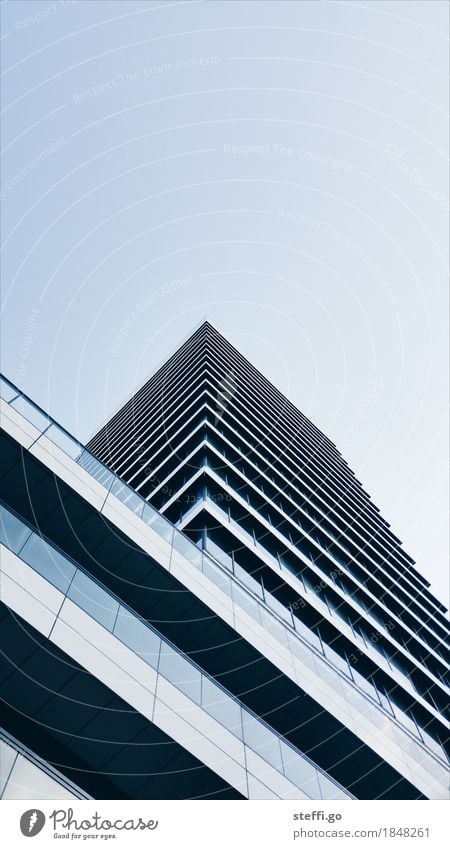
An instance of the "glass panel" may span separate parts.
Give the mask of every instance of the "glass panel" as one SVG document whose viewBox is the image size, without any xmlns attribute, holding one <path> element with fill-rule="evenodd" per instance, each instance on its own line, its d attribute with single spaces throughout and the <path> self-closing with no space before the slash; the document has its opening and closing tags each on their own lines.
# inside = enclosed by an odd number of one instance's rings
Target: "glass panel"
<svg viewBox="0 0 450 849">
<path fill-rule="evenodd" d="M 64 431 L 55 424 L 52 424 L 46 434 L 51 441 L 71 457 L 76 460 L 80 457 L 83 450 L 82 446 Z"/>
<path fill-rule="evenodd" d="M 71 792 L 22 755 L 20 753 L 16 760 L 3 796 L 4 800 L 22 799 L 26 800 L 31 799 L 57 799 L 61 798 L 68 799 L 74 798 Z"/>
<path fill-rule="evenodd" d="M 316 768 L 302 757 L 289 746 L 282 741 L 281 746 L 283 769 L 285 775 L 289 780 L 306 793 L 313 799 L 320 799 L 321 797 Z"/>
<path fill-rule="evenodd" d="M 359 713 L 364 717 L 371 719 L 376 709 L 371 702 L 352 685 L 348 685 L 345 689 L 345 696 L 349 704 Z"/>
<path fill-rule="evenodd" d="M 81 454 L 77 461 L 81 467 L 87 471 L 97 480 L 107 488 L 108 488 L 113 481 L 116 480 L 116 476 L 98 461 L 88 452 L 85 449 Z"/>
<path fill-rule="evenodd" d="M 401 752 L 404 757 L 408 755 L 413 758 L 414 762 L 420 762 L 422 766 L 426 768 L 426 762 L 428 759 L 420 748 L 419 740 L 418 740 L 417 735 L 413 738 L 401 732 L 399 728 L 397 727 L 394 732 L 398 747 L 398 752 Z"/>
<path fill-rule="evenodd" d="M 410 733 L 418 737 L 420 736 L 414 719 L 410 716 L 408 712 L 400 710 L 395 704 L 394 709 L 397 717 L 404 727 L 408 729 Z"/>
<path fill-rule="evenodd" d="M 19 390 L 14 388 L 4 379 L 0 377 L 0 395 L 3 399 L 9 403 L 11 400 L 19 395 Z"/>
<path fill-rule="evenodd" d="M 322 653 L 322 648 L 320 639 L 316 633 L 302 622 L 301 618 L 300 620 L 294 613 L 294 624 L 296 630 L 300 635 L 308 644 L 313 646 L 317 649 Z"/>
<path fill-rule="evenodd" d="M 111 493 L 138 516 L 142 514 L 144 506 L 144 501 L 139 495 L 126 484 L 121 481 L 120 479 L 116 478 L 111 487 Z"/>
<path fill-rule="evenodd" d="M 235 561 L 234 573 L 237 578 L 247 587 L 254 593 L 263 599 L 263 593 L 261 584 L 260 580 L 257 579 L 252 576 L 244 569 L 237 563 Z"/>
<path fill-rule="evenodd" d="M 446 754 L 444 749 L 439 742 L 434 739 L 428 732 L 421 728 L 420 730 L 424 741 L 425 745 L 431 750 L 439 757 L 445 761 L 447 759 Z"/>
<path fill-rule="evenodd" d="M 289 644 L 292 654 L 296 657 L 311 670 L 317 673 L 320 661 L 314 654 L 312 650 L 306 646 L 298 639 L 293 636 L 289 635 Z"/>
<path fill-rule="evenodd" d="M 202 569 L 202 552 L 194 543 L 182 534 L 175 531 L 173 542 L 173 547 L 185 556 L 191 564 L 200 570 Z"/>
<path fill-rule="evenodd" d="M 352 666 L 351 670 L 354 680 L 358 687 L 369 695 L 378 702 L 378 697 L 375 688 L 371 682 L 366 678 L 362 675 Z"/>
<path fill-rule="evenodd" d="M 382 688 L 377 687 L 377 692 L 378 698 L 383 708 L 392 716 L 393 711 L 389 700 L 385 694 L 381 689 Z"/>
<path fill-rule="evenodd" d="M 88 471 L 90 471 L 92 466 L 97 462 L 93 456 L 87 450 L 83 450 L 77 462 L 81 466 Z"/>
<path fill-rule="evenodd" d="M 47 428 L 50 423 L 50 419 L 32 403 L 23 397 L 21 396 L 11 402 L 11 406 L 19 412 L 32 424 L 41 432 Z"/>
<path fill-rule="evenodd" d="M 344 679 L 340 677 L 335 667 L 319 661 L 320 668 L 319 673 L 321 681 L 326 682 L 333 690 L 335 695 L 340 696 L 345 696 L 347 683 Z"/>
<path fill-rule="evenodd" d="M 344 658 L 327 644 L 324 643 L 324 651 L 326 656 L 332 663 L 335 667 L 341 671 L 348 677 L 350 677 L 350 672 L 348 664 L 346 659 Z"/>
<path fill-rule="evenodd" d="M 292 618 L 289 610 L 277 599 L 270 593 L 266 593 L 266 601 L 268 605 L 272 609 L 287 622 L 292 626 Z"/>
<path fill-rule="evenodd" d="M 67 594 L 69 598 L 108 630 L 112 631 L 117 613 L 120 605 L 103 589 L 94 581 L 82 572 L 78 570 L 71 584 Z"/>
<path fill-rule="evenodd" d="M 160 536 L 171 543 L 173 538 L 174 530 L 173 526 L 165 519 L 150 505 L 146 504 L 141 518 Z"/>
<path fill-rule="evenodd" d="M 155 669 L 157 669 L 161 644 L 161 640 L 152 629 L 148 627 L 140 620 L 124 608 L 120 606 L 113 633 L 146 662 Z"/>
<path fill-rule="evenodd" d="M 421 750 L 421 766 L 441 784 L 445 789 L 446 794 L 448 795 L 448 768 L 440 764 L 430 756 L 423 758 L 423 750 Z M 431 784 L 431 791 L 435 791 L 435 783 L 434 780 Z M 416 753 L 418 752 L 419 748 L 417 745 L 416 749 Z"/>
<path fill-rule="evenodd" d="M 260 611 L 262 624 L 266 631 L 273 636 L 283 645 L 289 647 L 287 630 L 285 626 L 276 619 L 262 607 Z"/>
<path fill-rule="evenodd" d="M 200 671 L 163 641 L 161 648 L 160 661 L 158 671 L 186 695 L 198 704 L 200 704 L 201 698 L 201 675 Z"/>
<path fill-rule="evenodd" d="M 91 472 L 92 476 L 100 483 L 106 488 L 109 488 L 111 484 L 115 478 L 114 474 L 110 472 L 100 463 L 96 463 L 93 468 Z"/>
<path fill-rule="evenodd" d="M 268 728 L 243 709 L 242 714 L 243 722 L 244 742 L 259 755 L 278 770 L 282 772 L 282 764 L 280 744 L 279 738 Z"/>
<path fill-rule="evenodd" d="M 242 739 L 242 726 L 240 705 L 236 702 L 226 693 L 205 676 L 202 676 L 202 705 L 208 713 L 216 719 L 236 736 Z"/>
<path fill-rule="evenodd" d="M 233 564 L 232 559 L 229 554 L 228 554 L 209 537 L 207 537 L 206 542 L 206 548 L 209 554 L 211 554 L 217 561 L 223 565 L 231 572 L 233 568 Z"/>
<path fill-rule="evenodd" d="M 20 553 L 20 557 L 46 579 L 65 594 L 76 570 L 75 566 L 40 537 L 33 533 L 31 537 L 28 539 Z"/>
<path fill-rule="evenodd" d="M 0 505 L 0 541 L 15 553 L 19 552 L 22 546 L 31 533 L 31 529 L 27 526 L 2 505 Z"/>
<path fill-rule="evenodd" d="M 239 608 L 241 608 L 254 619 L 258 622 L 260 622 L 260 606 L 258 602 L 242 589 L 234 583 L 232 583 L 232 596 L 235 603 Z"/>
<path fill-rule="evenodd" d="M 203 573 L 217 585 L 224 592 L 229 596 L 231 596 L 231 581 L 226 574 L 206 557 L 203 557 Z"/>
<path fill-rule="evenodd" d="M 318 777 L 322 798 L 325 800 L 349 799 L 349 795 L 339 788 L 334 782 L 319 771 L 318 772 Z"/>
<path fill-rule="evenodd" d="M 3 792 L 17 754 L 17 751 L 10 746 L 5 742 L 0 739 L 0 799 Z"/>
</svg>

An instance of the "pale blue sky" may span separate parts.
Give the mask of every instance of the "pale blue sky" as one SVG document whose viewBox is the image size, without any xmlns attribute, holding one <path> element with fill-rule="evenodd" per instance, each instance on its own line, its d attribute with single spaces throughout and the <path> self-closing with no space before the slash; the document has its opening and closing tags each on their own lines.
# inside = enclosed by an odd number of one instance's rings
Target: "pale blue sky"
<svg viewBox="0 0 450 849">
<path fill-rule="evenodd" d="M 448 5 L 444 2 L 319 2 L 96 2 L 6 0 L 2 3 L 3 115 L 1 198 L 4 207 L 2 277 L 4 320 L 2 371 L 79 438 L 85 440 L 205 315 L 334 441 L 443 600 L 447 585 L 447 256 L 448 181 L 447 177 Z"/>
</svg>

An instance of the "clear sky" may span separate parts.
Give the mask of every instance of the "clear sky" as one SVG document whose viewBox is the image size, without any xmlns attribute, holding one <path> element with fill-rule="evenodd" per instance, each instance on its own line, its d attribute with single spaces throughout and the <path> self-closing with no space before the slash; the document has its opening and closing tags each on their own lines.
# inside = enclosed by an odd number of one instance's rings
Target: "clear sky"
<svg viewBox="0 0 450 849">
<path fill-rule="evenodd" d="M 161 2 L 109 0 L 4 0 L 2 4 L 3 165 L 0 190 L 4 210 L 2 266 L 3 327 L 2 371 L 84 442 L 205 315 L 335 442 L 442 600 L 447 594 L 448 455 L 447 450 L 447 259 L 448 179 L 447 175 L 448 3 L 431 0 L 332 2 Z"/>
</svg>

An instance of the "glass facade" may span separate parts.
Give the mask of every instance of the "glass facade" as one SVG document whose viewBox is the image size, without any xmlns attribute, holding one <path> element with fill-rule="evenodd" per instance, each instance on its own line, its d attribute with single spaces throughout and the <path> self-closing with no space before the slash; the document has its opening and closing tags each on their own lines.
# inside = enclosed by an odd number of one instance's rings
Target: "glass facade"
<svg viewBox="0 0 450 849">
<path fill-rule="evenodd" d="M 405 745 L 423 744 L 446 764 L 445 746 L 446 732 L 441 710 L 446 704 L 444 681 L 448 660 L 448 625 L 442 605 L 430 593 L 426 583 L 333 444 L 236 351 L 207 321 L 89 442 L 89 449 L 155 506 L 231 575 L 233 600 L 243 599 L 243 586 L 253 598 L 242 602 L 248 612 L 277 640 L 292 647 L 294 654 L 331 681 L 360 712 L 370 713 L 376 726 L 392 727 L 398 722 L 411 738 Z M 221 390 L 232 372 L 234 391 L 222 399 Z M 292 638 L 291 629 L 312 649 L 308 656 Z"/>
<path fill-rule="evenodd" d="M 231 694 L 219 686 L 173 646 L 159 636 L 158 632 L 142 621 L 96 582 L 54 548 L 46 543 L 34 532 L 10 512 L 4 505 L 0 504 L 0 516 L 3 527 L 10 527 L 13 523 L 17 533 L 20 524 L 27 533 L 27 543 L 22 550 L 24 554 L 26 548 L 26 563 L 56 588 L 61 589 L 61 565 L 65 564 L 65 574 L 71 576 L 70 580 L 65 582 L 63 592 L 75 604 L 140 657 L 162 676 L 240 740 L 244 742 L 272 766 L 291 780 L 285 771 L 281 760 L 280 737 L 256 716 L 251 716 Z M 289 747 L 291 763 L 304 762 L 317 776 L 322 772 L 292 747 Z M 325 798 L 352 798 L 334 782 L 329 780 L 329 795 Z M 9 548 L 7 537 L 1 537 L 1 544 Z M 308 795 L 307 791 L 293 779 L 292 783 Z M 5 754 L 5 770 L 7 769 L 9 754 Z M 45 567 L 41 566 L 44 558 Z"/>
<path fill-rule="evenodd" d="M 233 742 L 233 770 L 245 768 L 244 749 L 263 761 L 285 781 L 285 799 L 297 788 L 301 798 L 445 798 L 448 769 L 446 733 L 448 626 L 443 606 L 431 595 L 427 584 L 333 444 L 206 322 L 84 447 L 4 379 L 0 390 L 11 434 L 20 415 L 34 428 L 26 449 L 41 461 L 50 453 L 64 482 L 82 496 L 132 543 L 127 562 L 133 571 L 95 570 L 96 553 L 106 544 L 98 540 L 90 558 L 90 536 L 78 561 L 72 555 L 78 548 L 60 537 L 57 546 L 20 516 L 20 504 L 0 507 L 1 542 L 63 596 L 79 609 L 149 669 L 146 687 L 155 679 L 153 721 L 164 722 L 157 682 L 168 682 L 180 695 L 179 720 L 195 715 L 207 736 L 208 722 L 217 722 Z M 149 558 L 147 587 L 136 593 L 137 558 Z M 231 770 L 226 779 L 245 797 L 252 783 Z M 336 741 L 340 759 L 331 757 L 329 740 Z M 232 374 L 233 392 L 222 393 Z M 157 588 L 171 579 L 170 592 Z M 208 643 L 216 628 L 218 639 Z"/>
</svg>

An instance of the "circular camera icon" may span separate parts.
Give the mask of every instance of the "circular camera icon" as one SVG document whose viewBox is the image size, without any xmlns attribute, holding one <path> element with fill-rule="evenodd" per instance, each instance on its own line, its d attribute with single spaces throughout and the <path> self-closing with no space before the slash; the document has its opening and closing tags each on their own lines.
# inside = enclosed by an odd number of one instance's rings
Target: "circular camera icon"
<svg viewBox="0 0 450 849">
<path fill-rule="evenodd" d="M 43 812 L 37 809 L 30 809 L 23 813 L 20 819 L 20 829 L 23 835 L 27 837 L 33 837 L 40 833 L 45 823 L 45 816 Z"/>
</svg>

